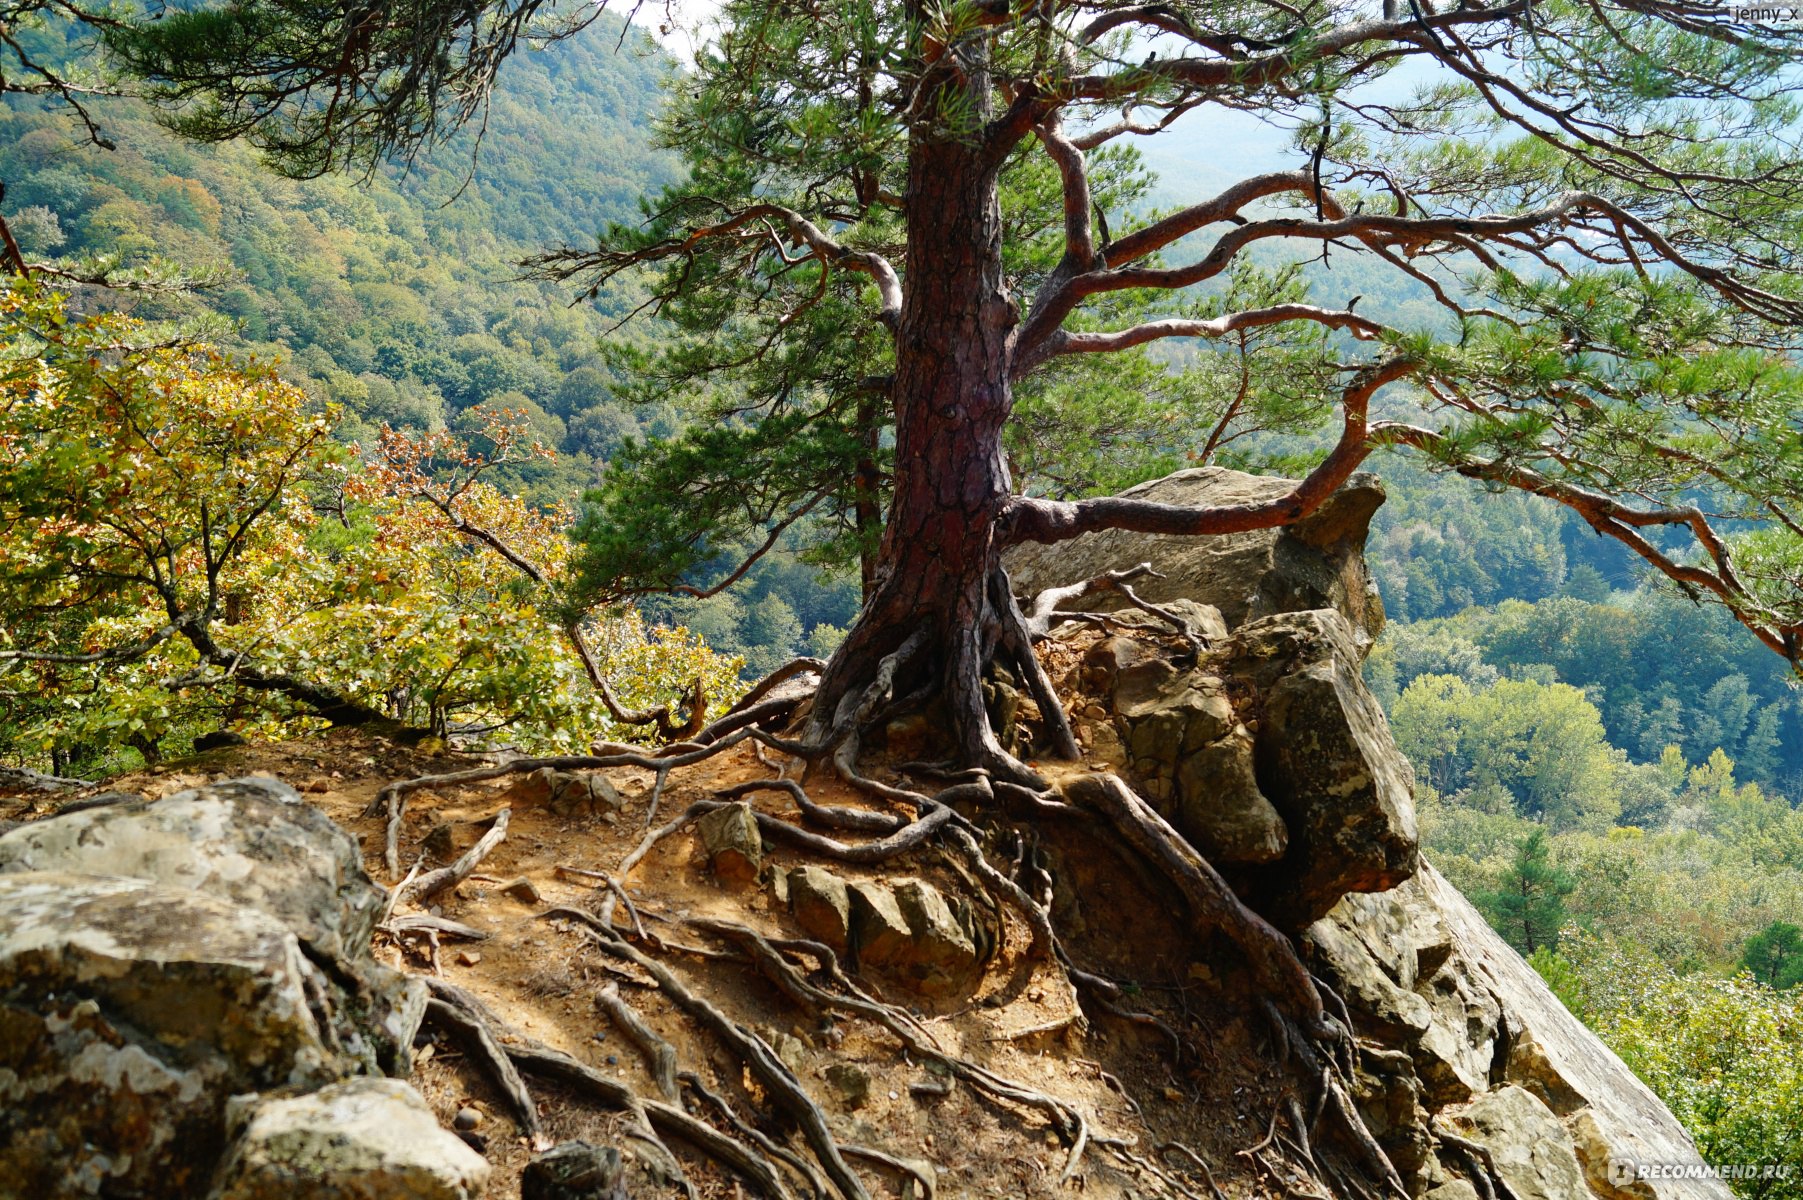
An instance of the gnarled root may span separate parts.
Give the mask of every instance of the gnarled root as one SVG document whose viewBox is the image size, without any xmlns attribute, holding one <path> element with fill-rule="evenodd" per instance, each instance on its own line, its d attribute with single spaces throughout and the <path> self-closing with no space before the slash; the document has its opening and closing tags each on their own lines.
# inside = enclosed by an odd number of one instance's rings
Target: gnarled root
<svg viewBox="0 0 1803 1200">
<path fill-rule="evenodd" d="M 691 1198 L 697 1195 L 659 1134 L 677 1138 L 747 1179 L 758 1192 L 782 1200 L 795 1200 L 779 1172 L 763 1154 L 689 1114 L 680 1105 L 641 1097 L 625 1084 L 569 1056 L 508 1029 L 473 996 L 441 980 L 427 980 L 434 993 L 427 1015 L 472 1049 L 506 1095 L 536 1146 L 543 1141 L 534 1103 L 521 1076 L 522 1070 L 560 1082 L 610 1108 L 628 1113 L 634 1120 L 628 1134 L 647 1145 L 667 1173 L 679 1180 Z"/>
<path fill-rule="evenodd" d="M 1363 1168 L 1389 1191 L 1406 1198 L 1407 1190 L 1345 1090 L 1352 1071 L 1351 1027 L 1328 1015 L 1323 994 L 1337 1003 L 1339 998 L 1317 984 L 1289 939 L 1246 906 L 1207 861 L 1170 824 L 1114 774 L 1096 774 L 1076 780 L 1066 789 L 1072 799 L 1101 813 L 1128 845 L 1153 864 L 1183 897 L 1199 930 L 1223 932 L 1243 955 L 1258 982 L 1279 1053 L 1317 1081 L 1316 1120 L 1326 1118 L 1352 1148 Z M 1321 1169 L 1309 1144 L 1308 1122 L 1295 1121 L 1302 1156 Z M 1344 1180 L 1340 1190 L 1359 1188 Z"/>
</svg>

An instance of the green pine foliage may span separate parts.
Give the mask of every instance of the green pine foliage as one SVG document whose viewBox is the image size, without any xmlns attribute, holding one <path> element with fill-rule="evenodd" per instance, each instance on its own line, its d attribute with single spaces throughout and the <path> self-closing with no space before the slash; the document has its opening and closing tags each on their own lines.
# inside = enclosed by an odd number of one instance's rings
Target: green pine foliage
<svg viewBox="0 0 1803 1200">
<path fill-rule="evenodd" d="M 1771 988 L 1788 989 L 1803 985 L 1803 928 L 1786 921 L 1775 921 L 1747 941 L 1741 957 L 1741 965 L 1756 979 Z"/>
<path fill-rule="evenodd" d="M 1556 950 L 1559 935 L 1568 918 L 1565 901 L 1575 886 L 1570 876 L 1552 864 L 1544 829 L 1536 829 L 1520 842 L 1498 888 L 1474 898 L 1489 920 L 1522 955 L 1531 956 L 1538 952 Z"/>
</svg>

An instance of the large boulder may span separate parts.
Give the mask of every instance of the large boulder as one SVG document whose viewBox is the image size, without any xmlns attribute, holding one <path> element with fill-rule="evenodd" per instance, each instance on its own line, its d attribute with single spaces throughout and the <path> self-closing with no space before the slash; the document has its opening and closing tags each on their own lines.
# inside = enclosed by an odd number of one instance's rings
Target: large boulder
<svg viewBox="0 0 1803 1200">
<path fill-rule="evenodd" d="M 442 1126 L 412 1087 L 396 1080 L 357 1077 L 296 1097 L 245 1097 L 234 1100 L 232 1118 L 239 1131 L 209 1200 L 287 1200 L 303 1196 L 311 1200 L 472 1200 L 483 1195 L 490 1172 L 489 1163 Z"/>
<path fill-rule="evenodd" d="M 1136 581 L 1134 591 L 1155 604 L 1184 598 L 1217 608 L 1230 629 L 1265 616 L 1308 609 L 1335 608 L 1347 618 L 1361 652 L 1373 643 L 1384 623 L 1383 607 L 1362 554 L 1370 519 L 1386 497 L 1374 475 L 1355 474 L 1308 518 L 1286 527 L 1207 537 L 1164 536 L 1115 530 L 1097 532 L 1050 546 L 1028 544 L 1010 548 L 1003 560 L 1016 592 L 1028 596 L 1149 561 L 1164 578 Z M 1251 475 L 1215 466 L 1181 471 L 1127 490 L 1123 496 L 1179 506 L 1230 507 L 1268 502 L 1292 491 L 1296 481 Z M 1102 592 L 1081 602 L 1100 612 L 1125 606 L 1118 594 Z"/>
<path fill-rule="evenodd" d="M 45 872 L 0 875 L 0 1182 L 0 1193 L 50 1200 L 105 1195 L 182 1198 L 200 1195 L 225 1141 L 224 1100 L 236 1092 L 315 1087 L 358 1070 L 361 1063 L 335 1038 L 314 1001 L 331 987 L 288 927 L 263 912 L 220 898 L 140 880 Z"/>
<path fill-rule="evenodd" d="M 252 1130 L 283 1131 L 286 1158 L 245 1142 L 233 1155 L 231 1196 L 281 1195 L 394 1197 L 474 1195 L 479 1183 L 433 1190 L 413 1175 L 389 1173 L 385 1151 L 353 1170 L 344 1156 L 376 1139 L 404 1137 L 442 1173 L 446 1144 L 417 1098 L 364 1077 L 346 1091 L 315 1092 L 348 1079 L 404 1071 L 426 999 L 423 986 L 375 962 L 369 943 L 385 897 L 363 871 L 356 842 L 285 786 L 271 779 L 242 779 L 199 788 L 154 802 L 132 797 L 29 824 L 0 837 L 0 1194 L 57 1200 L 112 1195 L 181 1200 L 204 1195 L 228 1147 L 232 1097 L 277 1093 L 287 1118 L 251 1121 Z"/>
<path fill-rule="evenodd" d="M 1414 873 L 1419 845 L 1413 803 L 1413 771 L 1392 740 L 1386 718 L 1360 676 L 1361 653 L 1350 626 L 1337 610 L 1323 609 L 1262 618 L 1241 628 L 1229 644 L 1223 671 L 1234 689 L 1256 698 L 1255 758 L 1259 790 L 1281 814 L 1289 832 L 1285 857 L 1259 870 L 1252 888 L 1254 906 L 1280 925 L 1299 930 L 1326 913 L 1347 893 L 1386 891 Z"/>
<path fill-rule="evenodd" d="M 366 873 L 356 841 L 282 782 L 269 778 L 247 778 L 214 784 L 152 801 L 139 799 L 80 811 L 25 825 L 0 838 L 0 874 L 46 870 L 143 879 L 198 892 L 263 913 L 292 931 L 315 961 L 330 964 L 329 1032 L 371 1072 L 402 1073 L 425 1003 L 424 987 L 373 961 L 370 939 L 386 898 Z"/>
<path fill-rule="evenodd" d="M 1498 1175 L 1517 1200 L 1568 1200 L 1583 1197 L 1587 1190 L 1570 1135 L 1547 1106 L 1525 1089 L 1510 1085 L 1485 1094 L 1465 1108 L 1449 1122 L 1463 1137 L 1485 1148 Z"/>
<path fill-rule="evenodd" d="M 1702 1164 L 1693 1140 L 1654 1094 L 1550 992 L 1543 981 L 1432 866 L 1424 862 L 1415 876 L 1384 894 L 1349 894 L 1305 935 L 1314 970 L 1337 988 L 1352 1016 L 1368 1061 L 1388 1061 L 1420 1098 L 1415 1128 L 1396 1131 L 1402 1142 L 1425 1136 L 1431 1120 L 1489 1148 L 1500 1170 L 1519 1196 L 1599 1195 L 1625 1200 L 1728 1200 L 1727 1186 L 1715 1179 L 1633 1179 L 1621 1185 L 1621 1164 Z M 1587 1186 L 1574 1186 L 1565 1162 L 1572 1154 Z M 1387 1120 L 1386 1106 L 1376 1101 L 1367 1116 Z M 1536 1131 L 1524 1140 L 1512 1131 Z"/>
</svg>

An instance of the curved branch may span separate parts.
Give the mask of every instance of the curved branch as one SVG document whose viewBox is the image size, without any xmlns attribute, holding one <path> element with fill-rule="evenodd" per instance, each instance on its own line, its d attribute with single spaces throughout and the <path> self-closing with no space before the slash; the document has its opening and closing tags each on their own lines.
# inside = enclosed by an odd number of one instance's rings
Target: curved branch
<svg viewBox="0 0 1803 1200">
<path fill-rule="evenodd" d="M 1247 531 L 1295 523 L 1316 510 L 1353 472 L 1374 448 L 1368 434 L 1369 401 L 1381 387 L 1415 373 L 1421 365 L 1410 358 L 1394 358 L 1362 369 L 1342 394 L 1343 422 L 1341 435 L 1331 453 L 1287 494 L 1261 503 L 1213 507 L 1182 506 L 1118 496 L 1076 501 L 1059 501 L 1023 496 L 1012 497 L 997 520 L 997 544 L 1000 548 L 1028 541 L 1052 544 L 1100 530 L 1119 529 L 1166 535 L 1214 535 Z"/>
<path fill-rule="evenodd" d="M 1600 492 L 1557 480 L 1525 466 L 1500 460 L 1476 460 L 1460 456 L 1440 432 L 1396 422 L 1380 422 L 1370 430 L 1373 443 L 1411 446 L 1448 463 L 1453 471 L 1466 477 L 1496 483 L 1551 499 L 1575 512 L 1598 533 L 1616 539 L 1694 598 L 1708 592 L 1762 643 L 1794 665 L 1803 660 L 1803 625 L 1786 621 L 1755 603 L 1734 569 L 1727 545 L 1700 510 L 1693 507 L 1634 509 Z M 1678 563 L 1639 531 L 1651 527 L 1686 527 L 1708 556 L 1713 568 Z"/>
<path fill-rule="evenodd" d="M 672 237 L 635 250 L 582 252 L 566 250 L 527 260 L 539 276 L 563 280 L 597 269 L 603 280 L 631 266 L 653 263 L 690 253 L 701 242 L 742 233 L 747 227 L 774 221 L 824 262 L 870 276 L 878 288 L 881 306 L 877 319 L 893 330 L 901 316 L 903 292 L 900 276 L 888 259 L 874 251 L 854 250 L 841 244 L 796 210 L 764 202 L 743 208 L 714 224 L 693 228 L 681 237 Z"/>
<path fill-rule="evenodd" d="M 1056 331 L 1048 340 L 1018 356 L 1012 370 L 1017 379 L 1048 358 L 1072 354 L 1115 352 L 1164 338 L 1183 337 L 1215 339 L 1245 330 L 1294 321 L 1308 321 L 1330 328 L 1348 331 L 1361 340 L 1370 340 L 1393 330 L 1349 310 L 1333 310 L 1305 304 L 1283 304 L 1260 309 L 1242 311 L 1207 320 L 1171 318 L 1142 323 L 1122 330 L 1098 332 Z"/>
<path fill-rule="evenodd" d="M 1059 171 L 1062 183 L 1062 202 L 1065 237 L 1065 263 L 1077 270 L 1088 269 L 1095 257 L 1091 218 L 1091 191 L 1083 153 L 1064 133 L 1060 116 L 1055 112 L 1034 127 L 1034 131 Z"/>
</svg>

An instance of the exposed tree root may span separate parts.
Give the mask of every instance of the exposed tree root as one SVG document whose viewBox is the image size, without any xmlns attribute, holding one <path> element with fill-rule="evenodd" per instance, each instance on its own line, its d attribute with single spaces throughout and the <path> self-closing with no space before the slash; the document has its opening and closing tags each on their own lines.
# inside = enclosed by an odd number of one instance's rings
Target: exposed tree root
<svg viewBox="0 0 1803 1200">
<path fill-rule="evenodd" d="M 1436 1118 L 1430 1121 L 1430 1129 L 1438 1143 L 1458 1153 L 1465 1162 L 1468 1176 L 1483 1200 L 1515 1200 L 1514 1194 L 1498 1170 L 1490 1152 L 1485 1146 L 1448 1131 Z"/>
<path fill-rule="evenodd" d="M 645 835 L 610 873 L 567 868 L 608 888 L 594 914 L 564 907 L 540 915 L 572 919 L 603 953 L 653 981 L 675 1007 L 744 1064 L 767 1096 L 800 1130 L 809 1155 L 785 1148 L 744 1122 L 695 1075 L 681 1073 L 674 1049 L 610 985 L 597 1002 L 645 1057 L 663 1101 L 652 1101 L 556 1052 L 500 1045 L 483 1016 L 436 981 L 434 1015 L 472 1042 L 527 1121 L 530 1098 L 493 1061 L 518 1062 L 571 1083 L 638 1118 L 644 1137 L 677 1136 L 736 1171 L 766 1195 L 790 1196 L 787 1170 L 806 1192 L 867 1200 L 870 1191 L 846 1160 L 858 1156 L 892 1171 L 912 1171 L 905 1161 L 880 1151 L 855 1149 L 837 1142 L 820 1107 L 767 1043 L 711 1003 L 651 951 L 676 952 L 752 966 L 791 1002 L 822 1017 L 853 1016 L 887 1031 L 909 1055 L 932 1064 L 1001 1108 L 1040 1113 L 1068 1148 L 1060 1180 L 1071 1181 L 1091 1148 L 1102 1149 L 1175 1195 L 1201 1198 L 1185 1181 L 1120 1138 L 1097 1135 L 1078 1107 L 946 1051 L 918 1019 L 858 987 L 828 948 L 812 941 L 776 939 L 735 922 L 695 919 L 680 922 L 729 952 L 682 944 L 652 935 L 642 914 L 622 886 L 659 843 L 727 803 L 766 792 L 783 793 L 799 811 L 801 824 L 752 809 L 764 839 L 828 861 L 874 866 L 938 842 L 967 883 L 998 911 L 1012 908 L 1028 931 L 1028 960 L 1058 963 L 1096 1011 L 1161 1032 L 1180 1058 L 1188 1049 L 1181 1033 L 1159 1015 L 1126 1007 L 1121 986 L 1077 967 L 1061 944 L 1051 915 L 1050 878 L 1022 842 L 1013 865 L 985 854 L 983 835 L 952 805 L 1037 819 L 1099 818 L 1181 895 L 1196 931 L 1224 934 L 1247 963 L 1263 999 L 1277 1055 L 1313 1087 L 1307 1110 L 1292 1098 L 1284 1112 L 1294 1136 L 1273 1134 L 1247 1160 L 1293 1189 L 1271 1160 L 1294 1162 L 1344 1200 L 1407 1193 L 1347 1093 L 1356 1053 L 1343 1001 L 1308 973 L 1290 940 L 1244 905 L 1202 855 L 1116 775 L 1099 773 L 1071 782 L 1064 801 L 987 734 L 975 756 L 967 738 L 943 788 L 932 795 L 867 777 L 858 766 L 863 733 L 920 694 L 895 695 L 926 668 L 930 639 L 918 631 L 894 645 L 858 687 L 841 690 L 830 712 L 817 697 L 799 742 L 769 731 L 764 724 L 790 718 L 806 697 L 770 699 L 777 684 L 820 667 L 803 659 L 768 678 L 734 710 L 662 752 L 609 744 L 594 755 L 528 759 L 390 784 L 371 807 L 386 814 L 388 862 L 394 872 L 402 799 L 414 789 L 479 782 L 539 769 L 594 770 L 631 766 L 658 773 Z M 768 747 L 832 769 L 852 787 L 902 809 L 890 812 L 817 803 L 799 781 L 780 777 L 736 784 L 650 828 L 669 773 L 710 759 L 742 743 Z M 1037 625 L 1059 618 L 1058 597 L 1036 601 L 1033 618 L 1024 617 L 1005 590 L 1007 621 L 965 652 L 1012 664 L 1040 709 L 1047 738 L 1056 747 L 1069 723 L 1030 647 Z M 396 887 L 396 897 L 418 897 L 468 877 L 480 857 Z M 736 1138 L 681 1111 L 682 1082 L 733 1128 Z M 1137 570 L 1107 583 L 1204 649 L 1181 618 L 1138 600 L 1124 584 Z M 1188 1148 L 1166 1146 L 1199 1168 L 1210 1196 L 1222 1195 L 1205 1163 Z M 967 690 L 947 698 L 955 713 L 982 701 Z M 613 923 L 622 903 L 630 921 L 630 935 Z M 815 829 L 868 836 L 844 841 Z M 1336 1155 L 1318 1152 L 1331 1137 Z M 947 666 L 948 688 L 961 673 Z"/>
<path fill-rule="evenodd" d="M 393 904 L 411 902 L 422 906 L 430 902 L 433 898 L 463 882 L 493 849 L 505 839 L 511 816 L 511 809 L 503 808 L 497 816 L 492 826 L 474 846 L 451 865 L 419 876 L 410 885 L 405 883 L 396 889 Z"/>
<path fill-rule="evenodd" d="M 822 1112 L 792 1072 L 760 1037 L 739 1025 L 709 1001 L 692 990 L 664 964 L 637 949 L 613 929 L 588 920 L 581 926 L 590 931 L 597 946 L 606 953 L 629 962 L 651 976 L 671 1002 L 714 1036 L 745 1063 L 775 1103 L 797 1123 L 816 1158 L 843 1200 L 870 1200 L 869 1191 L 848 1166 Z"/>
<path fill-rule="evenodd" d="M 1002 1077 L 967 1059 L 947 1053 L 916 1019 L 900 1008 L 873 999 L 855 989 L 839 969 L 835 957 L 828 948 L 813 942 L 788 942 L 819 960 L 823 969 L 848 992 L 831 992 L 812 983 L 781 953 L 778 946 L 750 927 L 727 921 L 701 919 L 690 922 L 698 928 L 733 941 L 748 953 L 759 971 L 786 996 L 812 1011 L 840 1011 L 876 1022 L 897 1039 L 912 1057 L 940 1063 L 951 1075 L 991 1098 L 1041 1112 L 1071 1148 L 1063 1175 L 1067 1180 L 1076 1170 L 1089 1137 L 1089 1122 L 1075 1106 L 1038 1090 Z"/>
<path fill-rule="evenodd" d="M 483 1062 L 507 1098 L 522 1129 L 536 1150 L 548 1149 L 551 1143 L 545 1136 L 536 1105 L 518 1071 L 504 1049 L 478 1001 L 451 983 L 435 977 L 424 977 L 433 994 L 428 1003 L 427 1015 L 452 1030 Z"/>
<path fill-rule="evenodd" d="M 620 995 L 617 985 L 608 983 L 596 996 L 596 1004 L 645 1058 L 651 1075 L 666 1100 L 673 1103 L 679 1100 L 677 1081 L 677 1056 L 674 1047 L 660 1036 Z"/>
<path fill-rule="evenodd" d="M 784 1147 L 739 1117 L 727 1101 L 706 1086 L 705 1082 L 695 1072 L 683 1072 L 679 1078 L 714 1109 L 743 1137 L 755 1144 L 766 1154 L 790 1166 L 806 1183 L 815 1197 L 824 1196 L 830 1191 L 830 1184 L 815 1165 L 803 1156 Z"/>
<path fill-rule="evenodd" d="M 1134 567 L 1112 571 L 1076 584 L 1046 590 L 1036 597 L 1023 620 L 1032 641 L 1043 640 L 1060 623 L 1071 620 L 1108 620 L 1104 614 L 1063 611 L 1059 606 L 1102 592 L 1111 592 L 1119 595 L 1133 607 L 1166 623 L 1189 644 L 1192 653 L 1198 656 L 1209 648 L 1207 639 L 1196 632 L 1189 622 L 1171 610 L 1144 600 L 1128 584 L 1138 578 L 1163 578 L 1147 561 Z"/>
<path fill-rule="evenodd" d="M 1308 1037 L 1332 1041 L 1350 1034 L 1328 1021 L 1315 985 L 1288 938 L 1247 907 L 1214 869 L 1166 820 L 1115 775 L 1109 773 L 1087 776 L 1072 785 L 1073 797 L 1101 812 L 1126 843 L 1152 863 L 1179 890 L 1200 930 L 1223 932 L 1248 960 L 1261 987 L 1299 1021 Z"/>
<path fill-rule="evenodd" d="M 427 980 L 435 992 L 429 1015 L 445 1024 L 456 1037 L 473 1047 L 515 1107 L 530 1108 L 536 1128 L 536 1111 L 519 1073 L 521 1068 L 571 1086 L 612 1109 L 629 1113 L 636 1121 L 629 1133 L 652 1149 L 666 1171 L 681 1182 L 689 1196 L 698 1196 L 659 1134 L 677 1137 L 746 1178 L 761 1192 L 778 1200 L 795 1200 L 774 1166 L 760 1153 L 684 1111 L 679 1105 L 640 1097 L 630 1087 L 562 1053 L 508 1030 L 503 1041 L 503 1027 L 476 998 L 440 980 Z"/>
<path fill-rule="evenodd" d="M 608 754 L 519 758 L 503 763 L 396 781 L 380 790 L 363 812 L 363 816 L 386 816 L 384 861 L 390 875 L 398 875 L 398 835 L 406 795 L 422 789 L 462 786 L 548 768 L 560 771 L 600 770 L 624 767 L 637 767 L 660 772 L 700 763 L 754 736 L 769 737 L 752 728 L 740 730 L 710 745 L 670 755 L 623 746 Z M 783 747 L 779 739 L 769 739 Z"/>
</svg>

